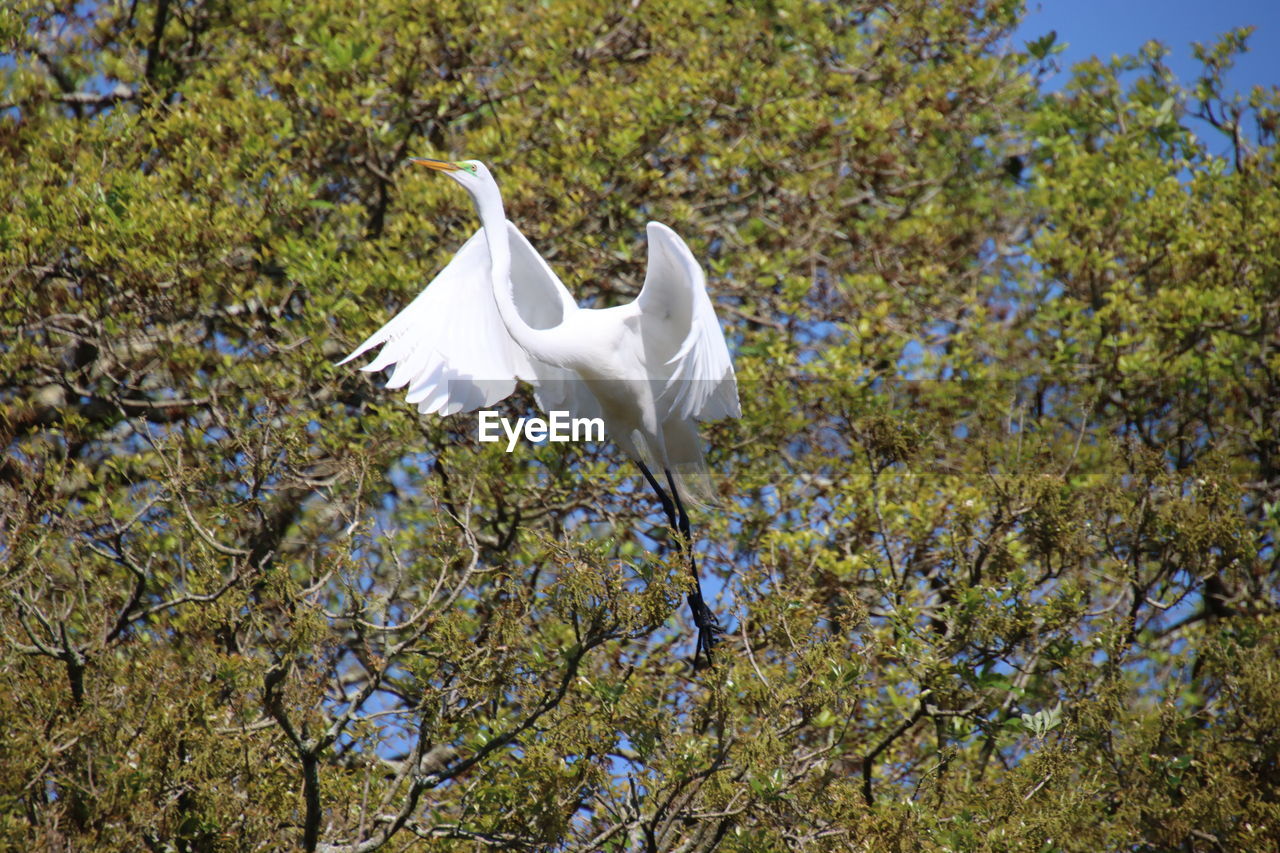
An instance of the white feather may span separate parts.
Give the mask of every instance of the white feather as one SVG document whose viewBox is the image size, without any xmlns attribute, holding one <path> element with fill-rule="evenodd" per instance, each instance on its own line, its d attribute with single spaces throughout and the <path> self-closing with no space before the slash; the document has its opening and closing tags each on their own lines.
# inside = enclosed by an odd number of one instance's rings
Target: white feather
<svg viewBox="0 0 1280 853">
<path fill-rule="evenodd" d="M 704 274 L 683 240 L 660 222 L 648 223 L 648 271 L 636 301 L 610 309 L 580 310 L 549 266 L 503 213 L 501 194 L 486 167 L 474 160 L 457 164 L 419 160 L 463 184 L 476 202 L 483 226 L 410 304 L 345 358 L 343 364 L 380 345 L 383 349 L 365 371 L 393 368 L 386 387 L 407 389 L 405 399 L 424 413 L 451 414 L 491 406 L 512 393 L 518 379 L 533 384 L 537 404 L 547 411 L 565 410 L 575 417 L 603 418 L 607 437 L 644 466 L 662 468 L 679 483 L 672 502 L 654 479 L 673 527 L 689 528 L 679 497 L 711 496 L 696 421 L 740 416 L 736 380 L 726 343 L 707 292 Z M 690 605 L 699 628 L 698 648 L 710 661 L 713 638 L 720 628 L 702 600 L 697 571 Z"/>
</svg>

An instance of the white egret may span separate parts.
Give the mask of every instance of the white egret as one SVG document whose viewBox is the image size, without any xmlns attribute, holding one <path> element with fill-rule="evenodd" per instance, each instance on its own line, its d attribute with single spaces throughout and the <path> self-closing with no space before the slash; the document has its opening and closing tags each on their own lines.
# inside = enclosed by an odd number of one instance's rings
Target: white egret
<svg viewBox="0 0 1280 853">
<path fill-rule="evenodd" d="M 406 399 L 424 413 L 453 414 L 491 405 L 511 394 L 518 379 L 531 383 L 541 409 L 603 419 L 607 436 L 635 461 L 656 494 L 693 573 L 694 588 L 687 599 L 699 632 L 693 665 L 704 652 L 710 664 L 712 646 L 721 627 L 703 599 L 692 547 L 691 528 L 680 491 L 705 480 L 705 466 L 695 421 L 740 416 L 736 380 L 727 347 L 705 287 L 705 276 L 683 239 L 664 224 L 648 222 L 648 267 L 642 290 L 632 303 L 605 309 L 581 309 L 548 265 L 505 214 L 498 185 L 485 165 L 477 161 L 449 162 L 415 158 L 411 161 L 447 174 L 467 190 L 477 206 L 482 225 L 448 264 L 408 306 L 365 341 L 343 363 L 381 344 L 383 349 L 365 371 L 378 371 L 395 364 L 387 388 L 407 387 Z M 670 494 L 659 484 L 648 464 L 662 468 Z"/>
</svg>

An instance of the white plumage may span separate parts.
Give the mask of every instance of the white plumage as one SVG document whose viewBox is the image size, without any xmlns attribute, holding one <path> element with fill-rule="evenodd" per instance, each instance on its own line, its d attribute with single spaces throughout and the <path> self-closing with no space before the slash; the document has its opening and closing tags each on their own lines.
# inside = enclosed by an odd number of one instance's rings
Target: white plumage
<svg viewBox="0 0 1280 853">
<path fill-rule="evenodd" d="M 661 500 L 673 528 L 680 533 L 697 581 L 697 570 L 688 547 L 691 533 L 679 491 L 705 493 L 705 466 L 695 421 L 741 416 L 736 381 L 728 349 L 706 289 L 704 274 L 684 241 L 664 224 L 648 222 L 648 268 L 642 291 L 632 303 L 605 309 L 581 309 L 549 266 L 504 213 L 498 186 L 485 166 L 477 161 L 454 163 L 421 159 L 413 161 L 444 172 L 464 186 L 475 200 L 483 224 L 417 298 L 343 360 L 343 364 L 382 344 L 376 359 L 362 370 L 377 371 L 394 366 L 387 388 L 406 388 L 406 399 L 424 413 L 447 415 L 491 406 L 512 393 L 518 379 L 531 383 L 541 409 L 567 411 L 574 417 L 602 417 L 607 435 L 636 461 Z M 719 629 L 698 590 L 689 596 L 699 630 L 698 651 L 708 653 Z M 664 469 L 672 495 L 668 498 L 648 466 Z"/>
</svg>

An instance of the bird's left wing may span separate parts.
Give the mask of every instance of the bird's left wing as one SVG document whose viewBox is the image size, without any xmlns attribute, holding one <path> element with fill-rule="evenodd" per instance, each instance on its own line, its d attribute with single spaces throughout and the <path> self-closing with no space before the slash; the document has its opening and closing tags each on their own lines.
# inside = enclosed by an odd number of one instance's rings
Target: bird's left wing
<svg viewBox="0 0 1280 853">
<path fill-rule="evenodd" d="M 509 334 L 498 311 L 489 274 L 490 266 L 488 246 L 481 228 L 459 250 L 451 261 L 408 306 L 373 334 L 340 363 L 349 362 L 374 347 L 383 345 L 376 359 L 361 370 L 375 372 L 394 365 L 387 388 L 408 387 L 406 399 L 424 413 L 452 414 L 489 406 L 512 394 L 517 378 L 533 382 L 556 369 L 534 363 Z M 543 329 L 557 324 L 572 303 L 562 283 L 513 224 L 507 223 L 512 253 L 512 275 L 518 310 L 530 325 Z"/>
<path fill-rule="evenodd" d="M 648 263 L 645 282 L 636 302 L 645 336 L 659 344 L 650 351 L 662 358 L 663 364 L 653 366 L 662 370 L 666 381 L 659 399 L 665 411 L 678 417 L 706 420 L 741 416 L 736 380 L 725 339 L 706 290 L 704 274 L 688 247 L 674 231 L 661 223 L 651 222 L 647 225 Z"/>
</svg>

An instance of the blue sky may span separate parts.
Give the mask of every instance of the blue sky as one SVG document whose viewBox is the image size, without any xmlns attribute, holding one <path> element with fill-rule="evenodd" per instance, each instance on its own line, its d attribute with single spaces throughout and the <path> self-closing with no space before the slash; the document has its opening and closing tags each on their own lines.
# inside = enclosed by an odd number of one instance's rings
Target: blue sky
<svg viewBox="0 0 1280 853">
<path fill-rule="evenodd" d="M 1166 62 L 1182 81 L 1193 79 L 1199 66 L 1192 58 L 1191 41 L 1212 42 L 1216 36 L 1236 26 L 1253 25 L 1257 29 L 1249 41 L 1250 52 L 1241 58 L 1227 80 L 1233 89 L 1246 94 L 1253 85 L 1280 85 L 1280 0 L 1089 0 L 1028 0 L 1028 15 L 1018 33 L 1024 42 L 1056 29 L 1059 42 L 1067 42 L 1071 47 L 1058 58 L 1064 70 L 1046 84 L 1052 89 L 1064 84 L 1069 66 L 1094 54 L 1106 59 L 1115 54 L 1134 53 L 1146 40 L 1157 39 L 1173 50 Z"/>
</svg>

